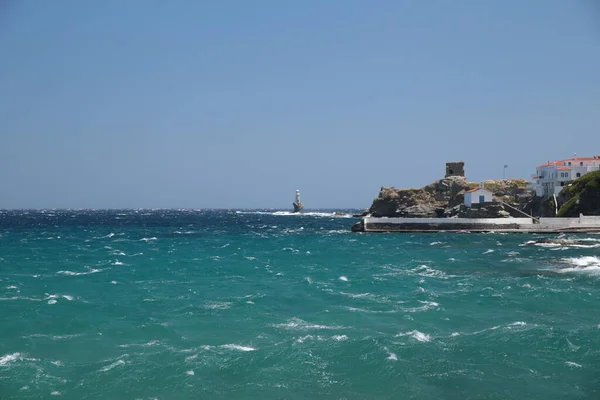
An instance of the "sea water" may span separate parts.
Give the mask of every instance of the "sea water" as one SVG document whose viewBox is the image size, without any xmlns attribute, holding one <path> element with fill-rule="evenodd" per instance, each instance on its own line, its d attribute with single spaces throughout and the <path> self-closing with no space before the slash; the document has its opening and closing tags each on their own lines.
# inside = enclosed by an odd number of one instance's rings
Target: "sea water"
<svg viewBox="0 0 600 400">
<path fill-rule="evenodd" d="M 579 240 L 544 243 L 545 235 L 442 233 L 403 234 L 351 233 L 349 228 L 356 219 L 327 212 L 298 214 L 270 211 L 132 210 L 124 211 L 6 211 L 0 213 L 0 399 L 410 399 L 599 399 L 600 391 L 600 235 L 568 235 L 562 238 Z"/>
</svg>

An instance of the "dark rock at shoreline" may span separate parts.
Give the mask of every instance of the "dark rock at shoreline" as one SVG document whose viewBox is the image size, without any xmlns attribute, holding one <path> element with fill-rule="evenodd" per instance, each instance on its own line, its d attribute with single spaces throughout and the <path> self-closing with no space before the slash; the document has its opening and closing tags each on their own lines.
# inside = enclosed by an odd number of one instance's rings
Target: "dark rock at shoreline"
<svg viewBox="0 0 600 400">
<path fill-rule="evenodd" d="M 362 219 L 361 221 L 357 222 L 356 223 L 352 225 L 351 230 L 353 232 L 362 232 L 364 227 L 364 224 Z"/>
<path fill-rule="evenodd" d="M 366 209 L 366 210 L 359 214 L 354 214 L 351 216 L 356 217 L 364 217 L 369 215 L 369 209 Z"/>
</svg>

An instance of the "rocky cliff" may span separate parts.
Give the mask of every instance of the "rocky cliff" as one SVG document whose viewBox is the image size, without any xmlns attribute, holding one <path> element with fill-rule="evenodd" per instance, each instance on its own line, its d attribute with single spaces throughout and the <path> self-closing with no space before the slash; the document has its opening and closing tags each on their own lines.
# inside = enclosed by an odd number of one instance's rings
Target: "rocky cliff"
<svg viewBox="0 0 600 400">
<path fill-rule="evenodd" d="M 574 181 L 568 186 L 563 189 L 558 197 L 558 203 L 560 206 L 557 217 L 577 217 L 581 214 L 588 215 L 600 215 L 600 171 L 595 171 L 585 175 Z"/>
<path fill-rule="evenodd" d="M 489 205 L 468 209 L 463 204 L 465 191 L 478 187 L 479 183 L 469 182 L 462 176 L 450 176 L 418 189 L 398 189 L 391 187 L 382 187 L 378 196 L 367 212 L 374 217 L 405 217 L 409 218 L 430 217 L 478 217 L 482 218 L 499 217 L 508 217 L 513 212 L 499 204 Z M 506 180 L 491 180 L 483 182 L 485 187 L 494 193 L 494 200 L 510 203 L 516 203 L 521 198 L 532 195 L 526 188 L 528 181 L 518 179 L 508 179 Z"/>
</svg>

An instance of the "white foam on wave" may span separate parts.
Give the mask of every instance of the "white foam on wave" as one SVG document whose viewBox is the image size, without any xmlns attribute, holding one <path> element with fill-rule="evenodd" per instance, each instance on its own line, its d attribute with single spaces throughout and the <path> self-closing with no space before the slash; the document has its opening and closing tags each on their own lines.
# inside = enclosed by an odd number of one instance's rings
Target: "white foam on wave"
<svg viewBox="0 0 600 400">
<path fill-rule="evenodd" d="M 229 309 L 233 303 L 229 302 L 209 301 L 208 301 L 203 304 L 203 308 L 208 309 L 215 309 L 222 310 Z"/>
<path fill-rule="evenodd" d="M 340 276 L 338 279 L 342 281 L 348 281 L 348 278 L 345 276 Z"/>
<path fill-rule="evenodd" d="M 144 241 L 146 242 L 158 240 L 157 239 L 156 237 L 151 237 L 149 238 L 144 238 L 140 239 L 140 241 Z"/>
<path fill-rule="evenodd" d="M 600 265 L 600 258 L 595 256 L 584 256 L 580 257 L 566 258 L 565 261 L 575 265 L 579 267 L 596 266 Z"/>
<path fill-rule="evenodd" d="M 20 300 L 37 301 L 41 301 L 41 299 L 37 298 L 26 297 L 20 296 L 14 296 L 12 297 L 0 297 L 0 301 L 9 301 Z"/>
<path fill-rule="evenodd" d="M 18 287 L 16 286 L 9 286 L 7 287 L 5 288 L 10 290 L 11 289 L 18 289 Z"/>
<path fill-rule="evenodd" d="M 296 339 L 296 342 L 300 343 L 304 343 L 307 340 L 312 340 L 314 339 L 313 335 L 307 335 L 300 337 Z"/>
<path fill-rule="evenodd" d="M 381 314 L 396 313 L 399 311 L 395 310 L 373 310 L 361 308 L 347 306 L 343 306 L 343 308 L 347 309 L 348 311 L 355 312 L 370 313 L 377 314 Z"/>
<path fill-rule="evenodd" d="M 493 249 L 489 249 L 484 252 L 481 254 L 489 254 L 494 252 L 494 251 Z"/>
<path fill-rule="evenodd" d="M 50 393 L 52 394 L 50 395 L 55 396 L 61 396 L 61 393 L 58 391 L 54 391 Z"/>
<path fill-rule="evenodd" d="M 1 357 L 0 358 L 0 366 L 3 366 L 8 364 L 14 361 L 21 360 L 23 359 L 21 353 L 15 352 L 17 353 L 8 354 Z"/>
<path fill-rule="evenodd" d="M 273 324 L 272 326 L 276 328 L 280 328 L 292 330 L 324 330 L 341 329 L 346 328 L 342 326 L 331 326 L 325 325 L 311 324 L 299 318 L 291 318 L 287 323 L 279 324 Z"/>
<path fill-rule="evenodd" d="M 186 375 L 192 376 L 196 374 L 195 373 L 193 370 L 188 370 L 190 371 L 186 371 Z"/>
<path fill-rule="evenodd" d="M 57 272 L 57 274 L 59 274 L 69 276 L 79 276 L 93 274 L 98 273 L 103 271 L 105 269 L 95 269 L 88 266 L 84 267 L 88 270 L 84 272 L 78 272 L 66 270 L 62 270 Z"/>
<path fill-rule="evenodd" d="M 410 312 L 420 312 L 427 311 L 431 309 L 434 309 L 439 308 L 439 303 L 431 301 L 425 301 L 419 300 L 419 304 L 420 302 L 424 306 L 407 308 L 403 311 Z"/>
<path fill-rule="evenodd" d="M 334 341 L 344 341 L 348 339 L 348 336 L 346 335 L 335 335 L 331 337 Z"/>
<path fill-rule="evenodd" d="M 600 275 L 600 258 L 595 256 L 584 256 L 580 257 L 565 258 L 563 261 L 573 266 L 570 267 L 562 268 L 558 268 L 555 272 L 562 273 L 576 273 L 592 275 Z"/>
<path fill-rule="evenodd" d="M 434 278 L 447 279 L 450 277 L 443 272 L 430 267 L 426 265 L 421 265 L 416 268 L 410 271 L 417 275 L 425 277 L 430 277 Z"/>
<path fill-rule="evenodd" d="M 397 361 L 397 355 L 389 350 L 387 347 L 384 347 L 384 350 L 389 353 L 388 354 L 387 360 Z"/>
<path fill-rule="evenodd" d="M 526 322 L 518 321 L 516 322 L 514 322 L 508 325 L 508 327 L 520 326 L 524 326 L 528 324 Z"/>
<path fill-rule="evenodd" d="M 236 344 L 227 344 L 219 346 L 219 347 L 232 350 L 236 350 L 246 352 L 255 351 L 256 349 L 252 347 L 238 345 Z"/>
<path fill-rule="evenodd" d="M 100 372 L 106 372 L 112 369 L 121 365 L 125 365 L 126 363 L 124 360 L 120 359 L 100 369 Z"/>
<path fill-rule="evenodd" d="M 124 348 L 136 346 L 145 347 L 151 347 L 156 345 L 160 343 L 160 341 L 158 340 L 153 340 L 148 342 L 140 344 L 138 343 L 125 344 L 119 345 L 119 347 Z"/>
<path fill-rule="evenodd" d="M 402 333 L 397 334 L 396 337 L 403 337 L 407 336 L 411 337 L 420 342 L 430 342 L 431 340 L 431 336 L 427 334 L 421 332 L 417 330 L 413 330 L 413 331 Z"/>
<path fill-rule="evenodd" d="M 578 368 L 582 368 L 582 365 L 574 362 L 569 361 L 565 361 L 565 364 L 568 366 Z"/>
<path fill-rule="evenodd" d="M 291 216 L 295 217 L 302 216 L 323 217 L 327 217 L 329 218 L 333 217 L 338 218 L 352 218 L 352 214 L 337 214 L 333 212 L 329 213 L 325 212 L 304 212 L 296 213 L 289 211 L 244 211 L 238 210 L 235 214 L 253 214 L 262 215 L 285 216 Z"/>
<path fill-rule="evenodd" d="M 340 229 L 336 230 L 330 230 L 326 232 L 329 234 L 346 234 L 351 233 L 351 231 L 347 229 Z"/>
</svg>

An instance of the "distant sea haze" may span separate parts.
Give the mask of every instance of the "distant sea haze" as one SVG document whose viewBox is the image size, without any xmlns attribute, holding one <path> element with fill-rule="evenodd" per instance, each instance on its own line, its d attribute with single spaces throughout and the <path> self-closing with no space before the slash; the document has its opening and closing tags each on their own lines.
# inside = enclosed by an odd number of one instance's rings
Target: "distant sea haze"
<svg viewBox="0 0 600 400">
<path fill-rule="evenodd" d="M 333 210 L 293 214 L 288 211 L 215 210 L 95 211 L 0 211 L 0 399 L 59 399 L 337 398 L 413 398 L 436 399 L 493 398 L 509 399 L 600 398 L 600 330 L 598 286 L 600 282 L 600 238 L 596 235 L 566 235 L 561 237 L 519 234 L 380 234 L 350 233 L 350 226 L 358 220 L 345 211 L 338 215 Z"/>
</svg>

